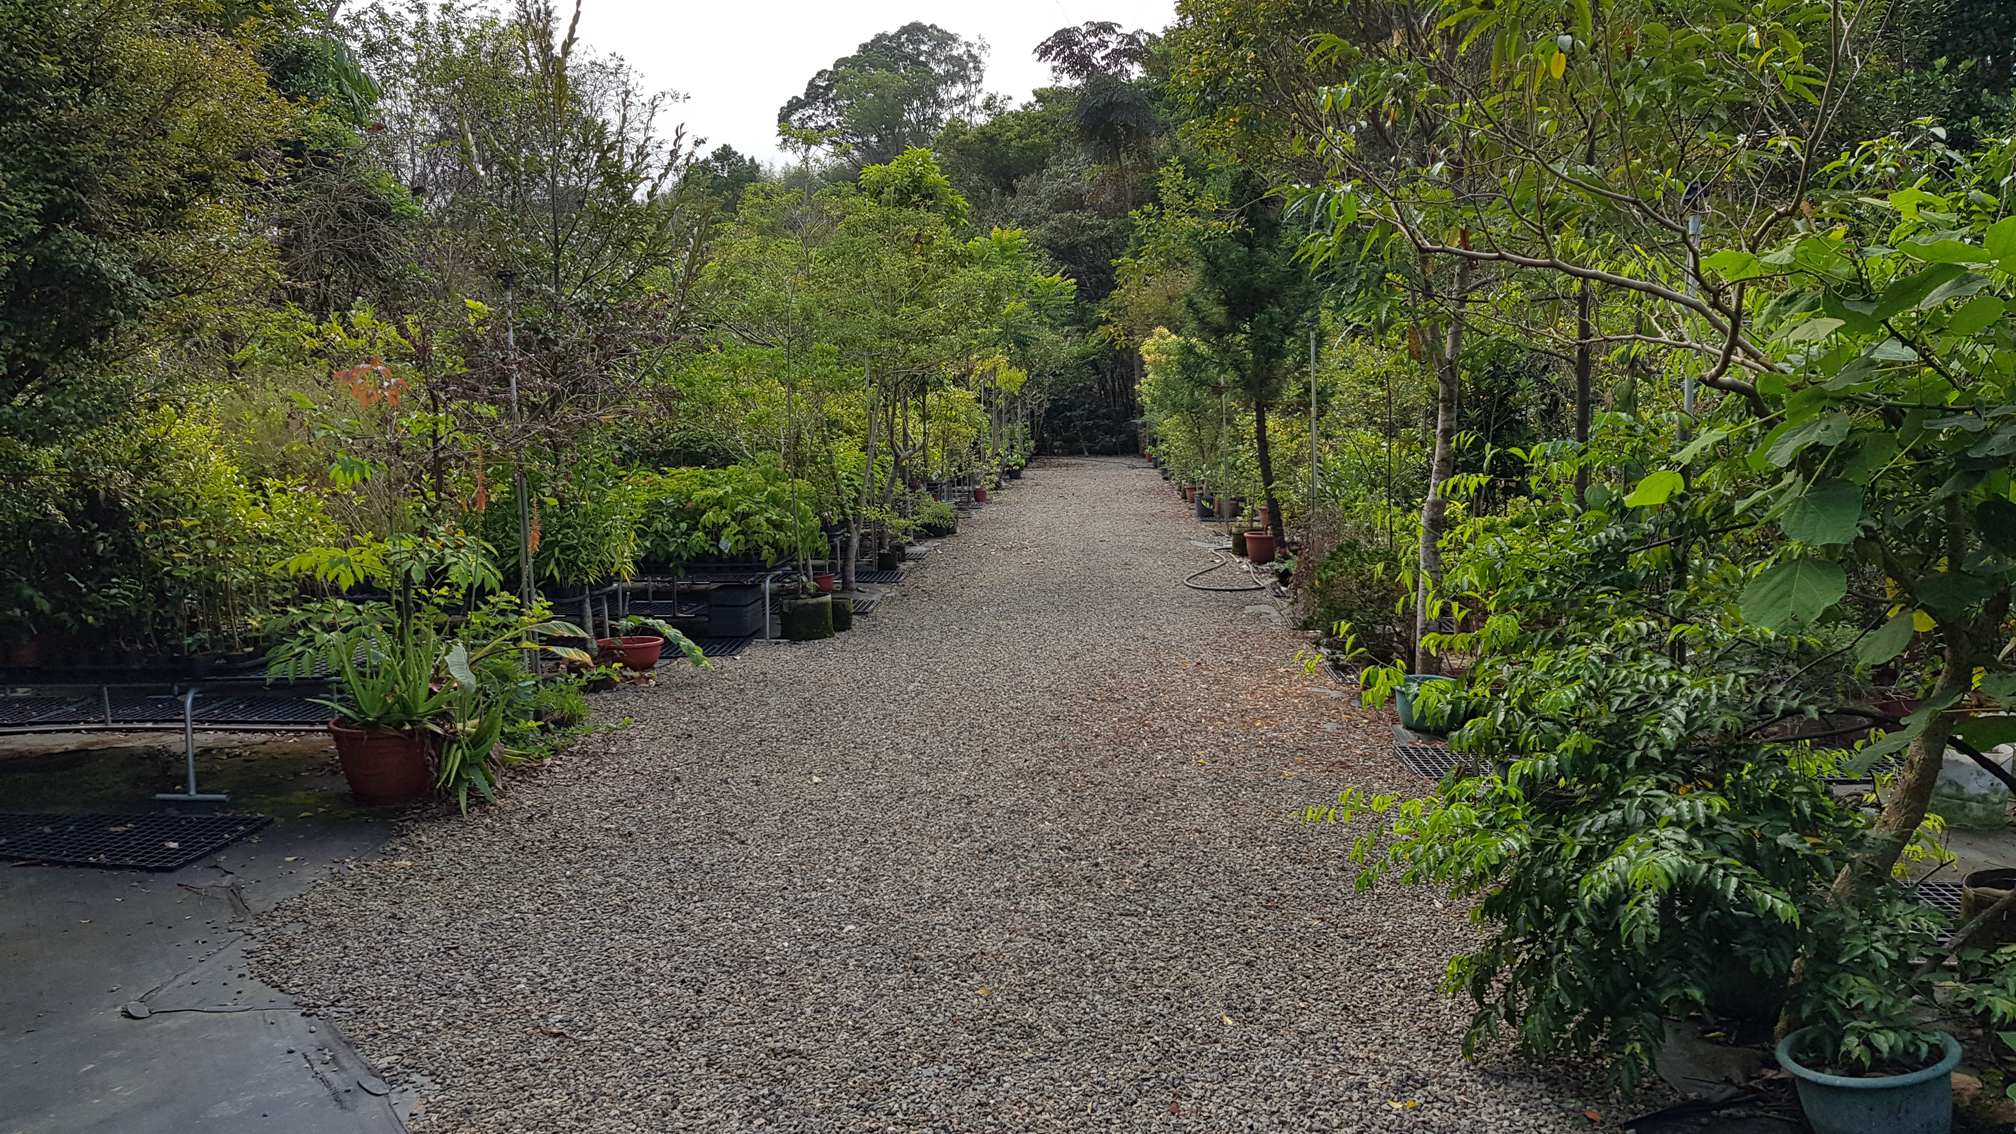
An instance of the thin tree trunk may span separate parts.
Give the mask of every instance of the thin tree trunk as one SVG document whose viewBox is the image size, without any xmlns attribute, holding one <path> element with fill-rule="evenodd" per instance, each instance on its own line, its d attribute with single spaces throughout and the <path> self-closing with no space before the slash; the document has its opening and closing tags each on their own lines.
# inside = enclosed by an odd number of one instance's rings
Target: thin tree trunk
<svg viewBox="0 0 2016 1134">
<path fill-rule="evenodd" d="M 1574 438 L 1584 463 L 1578 464 L 1574 484 L 1578 508 L 1586 509 L 1590 476 L 1586 458 L 1592 419 L 1593 351 L 1593 293 L 1591 284 L 1585 279 L 1579 286 L 1577 296 L 1577 318 L 1578 338 L 1575 355 L 1575 415 Z"/>
<path fill-rule="evenodd" d="M 1285 547 L 1285 525 L 1276 495 L 1267 423 L 1267 403 L 1263 400 L 1255 400 L 1255 437 L 1257 461 L 1262 481 L 1262 495 L 1269 514 L 1269 526 L 1277 547 Z"/>
<path fill-rule="evenodd" d="M 1459 257 L 1455 271 L 1452 308 L 1444 342 L 1434 361 L 1437 385 L 1435 437 L 1427 495 L 1423 502 L 1415 606 L 1415 673 L 1439 674 L 1442 660 L 1427 653 L 1422 642 L 1430 630 L 1429 605 L 1439 591 L 1444 569 L 1438 545 L 1447 527 L 1446 481 L 1453 475 L 1461 359 L 1465 328 L 1461 307 L 1471 280 L 1471 260 Z"/>
<path fill-rule="evenodd" d="M 847 555 L 843 570 L 844 589 L 850 591 L 856 590 L 858 563 L 860 551 L 862 519 L 872 497 L 876 450 L 876 408 L 874 402 L 874 390 L 871 378 L 866 380 L 866 436 L 864 445 L 865 459 L 858 507 L 850 523 Z"/>
</svg>

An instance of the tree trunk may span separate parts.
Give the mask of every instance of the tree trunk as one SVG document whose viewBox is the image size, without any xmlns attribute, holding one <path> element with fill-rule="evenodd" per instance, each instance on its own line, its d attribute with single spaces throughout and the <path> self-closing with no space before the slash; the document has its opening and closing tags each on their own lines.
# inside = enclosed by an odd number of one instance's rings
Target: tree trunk
<svg viewBox="0 0 2016 1134">
<path fill-rule="evenodd" d="M 1454 450 L 1460 381 L 1460 365 L 1465 328 L 1460 305 L 1467 293 L 1471 276 L 1471 260 L 1459 258 L 1456 265 L 1453 295 L 1455 301 L 1439 357 L 1433 357 L 1437 384 L 1435 435 L 1428 489 L 1422 508 L 1421 533 L 1416 589 L 1414 659 L 1415 673 L 1439 674 L 1441 660 L 1426 653 L 1422 641 L 1430 631 L 1429 604 L 1439 590 L 1444 571 L 1438 544 L 1447 527 L 1447 501 L 1444 488 L 1454 469 Z"/>
<path fill-rule="evenodd" d="M 1267 403 L 1263 400 L 1255 400 L 1254 417 L 1256 453 L 1262 484 L 1262 496 L 1269 513 L 1269 525 L 1277 547 L 1285 547 L 1285 525 L 1276 496 L 1270 445 L 1267 426 Z"/>
<path fill-rule="evenodd" d="M 865 459 L 858 505 L 849 525 L 848 550 L 843 569 L 843 589 L 849 591 L 856 590 L 863 517 L 872 497 L 872 484 L 874 479 L 876 430 L 877 421 L 872 377 L 865 380 L 866 414 L 866 435 L 864 445 Z"/>
<path fill-rule="evenodd" d="M 1584 279 L 1578 288 L 1577 301 L 1578 338 L 1575 355 L 1575 414 L 1574 439 L 1584 462 L 1578 465 L 1574 483 L 1578 508 L 1586 509 L 1590 475 L 1586 460 L 1592 417 L 1593 341 L 1594 334 L 1592 309 L 1593 295 L 1591 283 Z"/>
</svg>

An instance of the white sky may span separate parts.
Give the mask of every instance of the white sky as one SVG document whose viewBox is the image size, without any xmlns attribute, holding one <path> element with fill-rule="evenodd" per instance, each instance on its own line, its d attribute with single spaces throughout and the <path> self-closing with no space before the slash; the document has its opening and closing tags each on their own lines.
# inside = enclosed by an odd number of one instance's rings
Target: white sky
<svg viewBox="0 0 2016 1134">
<path fill-rule="evenodd" d="M 689 97 L 669 115 L 706 139 L 709 149 L 724 142 L 767 163 L 783 160 L 775 138 L 776 111 L 816 73 L 879 32 L 893 30 L 915 19 L 935 24 L 968 38 L 984 38 L 989 46 L 986 88 L 1024 101 L 1033 89 L 1051 82 L 1048 68 L 1033 58 L 1033 47 L 1059 27 L 1104 19 L 1159 33 L 1173 20 L 1175 0 L 1008 0 L 996 3 L 953 0 L 767 0 L 760 2 L 658 0 L 584 0 L 580 37 L 593 48 L 625 57 L 639 68 L 650 88 L 675 90 Z"/>
</svg>

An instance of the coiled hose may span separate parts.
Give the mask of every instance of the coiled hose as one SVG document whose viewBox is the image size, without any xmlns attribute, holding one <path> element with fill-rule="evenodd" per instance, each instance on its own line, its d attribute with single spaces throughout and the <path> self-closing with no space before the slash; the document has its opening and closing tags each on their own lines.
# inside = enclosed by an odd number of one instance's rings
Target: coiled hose
<svg viewBox="0 0 2016 1134">
<path fill-rule="evenodd" d="M 1219 593 L 1231 593 L 1263 590 L 1265 585 L 1257 582 L 1228 586 L 1205 586 L 1194 581 L 1205 575 L 1229 565 L 1236 561 L 1224 553 L 1213 551 L 1216 562 L 1189 575 L 1183 581 L 1184 586 L 1201 591 Z"/>
</svg>

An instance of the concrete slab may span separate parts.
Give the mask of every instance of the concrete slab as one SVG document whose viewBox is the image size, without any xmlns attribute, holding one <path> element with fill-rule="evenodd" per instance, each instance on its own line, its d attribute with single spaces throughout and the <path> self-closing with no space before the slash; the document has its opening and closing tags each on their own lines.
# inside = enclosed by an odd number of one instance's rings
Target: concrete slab
<svg viewBox="0 0 2016 1134">
<path fill-rule="evenodd" d="M 333 1026 L 302 1013 L 286 995 L 250 977 L 243 960 L 253 915 L 381 845 L 389 832 L 385 822 L 353 813 L 322 783 L 290 778 L 285 797 L 242 792 L 234 805 L 276 816 L 265 831 L 183 870 L 161 874 L 38 866 L 0 867 L 0 1134 L 234 1134 L 255 1131 L 295 1134 L 398 1134 L 404 1100 L 393 1097 Z M 103 798 L 76 801 L 73 810 L 110 809 Z M 24 797 L 2 776 L 9 806 Z"/>
</svg>

